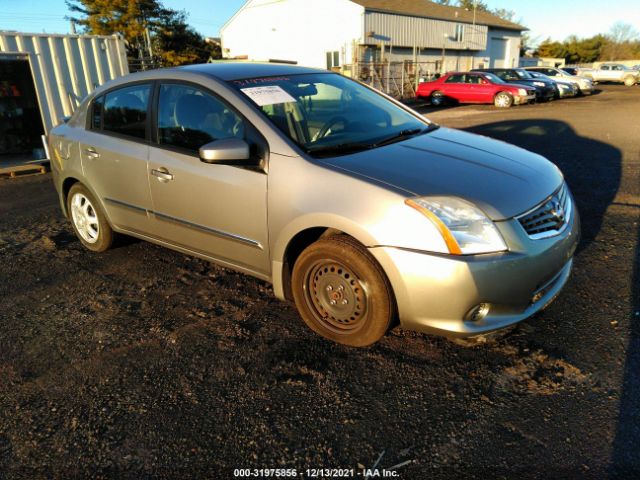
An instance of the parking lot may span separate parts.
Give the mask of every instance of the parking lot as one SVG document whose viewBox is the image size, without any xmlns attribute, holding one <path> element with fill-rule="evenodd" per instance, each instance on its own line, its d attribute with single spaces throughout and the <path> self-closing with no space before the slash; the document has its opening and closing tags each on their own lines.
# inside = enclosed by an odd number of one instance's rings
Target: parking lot
<svg viewBox="0 0 640 480">
<path fill-rule="evenodd" d="M 346 468 L 397 467 L 399 478 L 576 478 L 631 477 L 640 474 L 640 120 L 640 86 L 599 85 L 596 95 L 500 110 L 488 105 L 436 109 L 422 105 L 419 110 L 437 123 L 497 138 L 544 155 L 562 169 L 576 199 L 583 222 L 582 238 L 570 283 L 555 303 L 504 338 L 471 346 L 397 329 L 371 348 L 354 349 L 332 344 L 309 332 L 291 306 L 274 299 L 269 284 L 145 242 L 128 239 L 101 256 L 84 251 L 61 213 L 49 174 L 0 181 L 0 478 L 116 477 L 121 478 L 233 478 L 234 468 Z"/>
</svg>

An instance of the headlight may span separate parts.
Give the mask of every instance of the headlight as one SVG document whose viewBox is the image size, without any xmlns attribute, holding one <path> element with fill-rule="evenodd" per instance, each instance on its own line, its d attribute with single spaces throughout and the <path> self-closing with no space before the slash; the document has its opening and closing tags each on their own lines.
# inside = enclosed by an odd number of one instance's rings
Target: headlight
<svg viewBox="0 0 640 480">
<path fill-rule="evenodd" d="M 543 82 L 533 82 L 534 85 L 540 87 L 545 87 L 545 83 Z"/>
<path fill-rule="evenodd" d="M 506 244 L 492 221 L 480 210 L 470 203 L 461 199 L 450 197 L 422 197 L 405 200 L 405 204 L 417 210 L 434 223 L 444 240 L 450 253 L 456 255 L 500 252 L 507 250 Z"/>
<path fill-rule="evenodd" d="M 527 91 L 524 89 L 520 88 L 519 90 L 518 88 L 518 94 L 522 96 L 526 96 L 527 95 Z"/>
</svg>

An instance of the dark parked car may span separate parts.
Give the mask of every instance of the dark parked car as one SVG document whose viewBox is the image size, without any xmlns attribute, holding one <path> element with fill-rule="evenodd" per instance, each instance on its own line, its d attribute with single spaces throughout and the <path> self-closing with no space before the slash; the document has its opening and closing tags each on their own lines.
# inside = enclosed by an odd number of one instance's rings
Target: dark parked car
<svg viewBox="0 0 640 480">
<path fill-rule="evenodd" d="M 493 68 L 491 69 L 476 69 L 472 71 L 486 72 L 493 73 L 507 83 L 514 83 L 536 88 L 536 99 L 538 102 L 545 101 L 549 101 L 553 99 L 558 95 L 556 84 L 551 80 L 533 78 L 526 70 L 519 68 Z"/>
</svg>

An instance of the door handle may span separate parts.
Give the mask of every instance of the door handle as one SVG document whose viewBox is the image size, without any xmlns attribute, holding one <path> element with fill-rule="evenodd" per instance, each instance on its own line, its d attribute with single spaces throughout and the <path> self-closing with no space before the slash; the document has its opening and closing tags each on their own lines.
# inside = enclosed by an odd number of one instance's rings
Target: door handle
<svg viewBox="0 0 640 480">
<path fill-rule="evenodd" d="M 166 168 L 162 167 L 159 169 L 153 169 L 151 170 L 151 174 L 156 177 L 161 182 L 165 183 L 169 181 L 173 180 L 174 177 Z"/>
<path fill-rule="evenodd" d="M 96 151 L 94 147 L 89 147 L 85 149 L 85 154 L 86 154 L 88 158 L 95 159 L 100 158 L 100 154 Z"/>
</svg>

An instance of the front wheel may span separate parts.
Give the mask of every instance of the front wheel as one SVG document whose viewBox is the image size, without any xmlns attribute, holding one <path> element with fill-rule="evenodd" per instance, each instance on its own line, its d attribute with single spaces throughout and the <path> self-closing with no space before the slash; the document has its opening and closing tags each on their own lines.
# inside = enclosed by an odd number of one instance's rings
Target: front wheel
<svg viewBox="0 0 640 480">
<path fill-rule="evenodd" d="M 97 201 L 88 189 L 80 183 L 75 183 L 70 190 L 67 199 L 67 207 L 74 231 L 81 242 L 88 249 L 95 252 L 101 252 L 105 251 L 111 247 L 114 235 L 105 215 Z"/>
<path fill-rule="evenodd" d="M 494 105 L 499 108 L 508 108 L 512 106 L 513 104 L 513 97 L 507 93 L 503 92 L 500 92 L 495 96 L 494 101 Z"/>
<path fill-rule="evenodd" d="M 395 305 L 390 285 L 382 269 L 364 246 L 345 234 L 318 240 L 303 251 L 296 261 L 292 273 L 292 292 L 296 306 L 302 318 L 309 328 L 327 339 L 349 346 L 360 347 L 371 345 L 383 337 L 390 327 L 395 314 Z"/>
<path fill-rule="evenodd" d="M 624 85 L 628 87 L 635 85 L 636 81 L 636 79 L 635 78 L 631 76 L 628 76 L 624 78 Z"/>
</svg>

